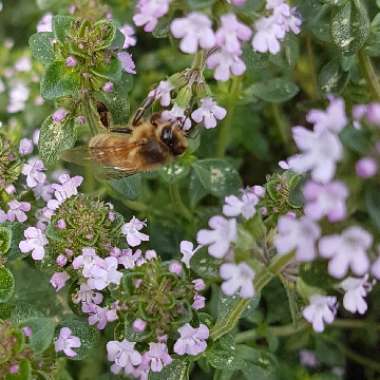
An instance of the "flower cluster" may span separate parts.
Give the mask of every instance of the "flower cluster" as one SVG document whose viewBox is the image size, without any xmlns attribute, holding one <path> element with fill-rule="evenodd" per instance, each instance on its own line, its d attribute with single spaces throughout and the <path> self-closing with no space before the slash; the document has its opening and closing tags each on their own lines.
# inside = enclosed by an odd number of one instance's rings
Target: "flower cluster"
<svg viewBox="0 0 380 380">
<path fill-rule="evenodd" d="M 211 20 L 205 14 L 198 12 L 192 12 L 184 17 L 175 19 L 171 22 L 170 29 L 175 38 L 181 39 L 180 48 L 184 53 L 194 54 L 200 49 L 208 50 L 207 66 L 214 71 L 215 80 L 225 81 L 229 79 L 231 75 L 242 75 L 246 69 L 242 56 L 243 52 L 242 48 L 244 43 L 252 38 L 252 48 L 261 53 L 269 52 L 276 55 L 281 49 L 280 41 L 284 39 L 287 33 L 292 32 L 296 34 L 300 33 L 301 19 L 297 16 L 295 8 L 291 8 L 285 0 L 267 0 L 266 9 L 268 16 L 264 16 L 256 20 L 252 28 L 241 22 L 234 13 L 228 13 L 220 16 L 218 29 L 214 32 Z M 168 13 L 170 1 L 143 0 L 138 3 L 134 19 L 135 25 L 142 26 L 147 33 L 154 30 L 160 17 Z"/>
</svg>

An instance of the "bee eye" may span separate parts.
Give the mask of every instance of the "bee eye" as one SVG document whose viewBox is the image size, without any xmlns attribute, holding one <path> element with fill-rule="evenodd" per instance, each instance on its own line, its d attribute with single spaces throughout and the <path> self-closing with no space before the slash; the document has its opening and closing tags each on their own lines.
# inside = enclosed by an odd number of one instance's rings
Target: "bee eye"
<svg viewBox="0 0 380 380">
<path fill-rule="evenodd" d="M 173 136 L 172 129 L 170 127 L 166 127 L 162 130 L 161 134 L 161 138 L 164 143 L 168 145 L 172 145 L 171 144 L 173 140 Z"/>
</svg>

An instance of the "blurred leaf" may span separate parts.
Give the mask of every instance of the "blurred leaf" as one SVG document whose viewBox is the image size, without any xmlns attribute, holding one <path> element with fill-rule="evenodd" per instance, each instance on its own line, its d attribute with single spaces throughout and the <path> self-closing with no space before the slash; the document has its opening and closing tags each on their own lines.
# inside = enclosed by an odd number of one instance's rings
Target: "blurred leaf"
<svg viewBox="0 0 380 380">
<path fill-rule="evenodd" d="M 125 39 L 125 37 L 123 33 L 117 28 L 116 27 L 116 31 L 114 39 L 111 47 L 116 50 L 118 49 L 122 49 L 124 45 Z"/>
<path fill-rule="evenodd" d="M 55 62 L 49 65 L 44 76 L 41 81 L 41 94 L 45 99 L 50 100 L 65 96 L 70 96 L 76 94 L 79 90 L 80 85 L 80 81 L 79 74 L 72 70 L 68 70 L 65 65 L 64 61 L 58 61 L 60 62 Z"/>
<path fill-rule="evenodd" d="M 55 322 L 50 318 L 32 318 L 24 322 L 25 326 L 29 326 L 32 330 L 32 334 L 29 341 L 29 344 L 32 350 L 36 353 L 41 353 L 45 351 L 49 347 L 53 340 L 54 336 L 55 326 Z"/>
<path fill-rule="evenodd" d="M 343 5 L 335 8 L 332 16 L 331 25 L 331 34 L 336 45 L 346 54 L 353 54 L 363 47 L 369 35 L 370 24 L 367 12 L 361 0 L 348 0 Z"/>
<path fill-rule="evenodd" d="M 188 175 L 190 171 L 190 167 L 174 161 L 174 162 L 171 163 L 161 168 L 159 172 L 160 176 L 165 182 L 169 184 L 173 184 L 188 176 Z"/>
<path fill-rule="evenodd" d="M 299 88 L 295 83 L 288 80 L 284 78 L 277 78 L 266 81 L 259 82 L 255 83 L 246 89 L 247 93 L 267 102 L 277 103 L 281 103 L 289 100 L 293 98 L 299 92 Z"/>
<path fill-rule="evenodd" d="M 204 188 L 214 195 L 220 197 L 235 193 L 241 186 L 241 180 L 238 172 L 228 161 L 220 159 L 206 159 L 193 162 L 193 169 Z"/>
<path fill-rule="evenodd" d="M 76 336 L 80 339 L 81 343 L 81 347 L 74 349 L 77 355 L 70 359 L 76 361 L 81 360 L 87 357 L 96 346 L 98 342 L 99 338 L 99 332 L 96 328 L 89 325 L 86 321 L 77 319 L 74 317 L 68 317 L 61 321 L 57 329 L 57 334 L 59 334 L 60 329 L 63 327 L 69 327 L 72 331 L 72 335 Z"/>
<path fill-rule="evenodd" d="M 65 42 L 65 38 L 67 33 L 70 31 L 74 18 L 70 16 L 61 15 L 57 15 L 53 17 L 53 28 L 54 34 L 57 39 L 63 43 Z"/>
<path fill-rule="evenodd" d="M 7 222 L 2 225 L 2 226 L 10 229 L 12 234 L 11 244 L 9 250 L 7 254 L 7 256 L 9 260 L 18 258 L 21 254 L 19 247 L 19 243 L 24 237 L 23 232 L 25 228 L 25 227 L 23 223 L 15 222 Z"/>
<path fill-rule="evenodd" d="M 15 280 L 13 275 L 11 271 L 5 267 L 3 266 L 1 267 L 0 268 L 0 303 L 4 303 L 6 302 L 13 296 L 15 288 Z"/>
<path fill-rule="evenodd" d="M 236 350 L 231 348 L 227 350 L 212 349 L 206 352 L 206 358 L 209 364 L 213 367 L 217 369 L 228 370 L 228 371 L 237 370 L 243 370 L 246 366 L 246 361 L 236 356 Z"/>
<path fill-rule="evenodd" d="M 361 154 L 366 154 L 370 150 L 372 146 L 371 137 L 371 132 L 365 129 L 366 128 L 359 129 L 352 127 L 345 127 L 340 134 L 340 137 L 344 145 L 345 145 L 351 149 L 355 152 Z"/>
<path fill-rule="evenodd" d="M 319 85 L 322 91 L 327 94 L 335 93 L 339 93 L 343 91 L 349 80 L 349 73 L 342 71 L 339 60 L 340 59 L 334 58 L 325 65 L 322 68 L 319 74 Z"/>
<path fill-rule="evenodd" d="M 122 67 L 120 62 L 117 58 L 113 57 L 109 63 L 102 63 L 90 70 L 92 73 L 104 79 L 116 82 L 120 80 L 122 75 Z"/>
<path fill-rule="evenodd" d="M 365 203 L 372 222 L 374 226 L 378 229 L 380 229 L 380 200 L 379 196 L 380 192 L 380 186 L 378 185 L 371 185 L 365 189 Z"/>
<path fill-rule="evenodd" d="M 39 152 L 41 157 L 45 164 L 49 165 L 55 162 L 63 151 L 69 149 L 74 146 L 76 140 L 76 136 L 73 119 L 68 118 L 60 123 L 54 123 L 50 115 L 44 122 L 41 127 L 39 141 Z"/>
<path fill-rule="evenodd" d="M 23 324 L 27 321 L 31 319 L 42 317 L 45 315 L 38 309 L 33 305 L 26 303 L 18 301 L 13 310 L 12 311 L 11 317 L 11 321 L 15 323 L 16 324 Z"/>
<path fill-rule="evenodd" d="M 193 170 L 190 177 L 189 192 L 190 206 L 194 208 L 201 199 L 208 194 L 208 192 L 202 184 L 202 183 L 196 173 Z"/>
<path fill-rule="evenodd" d="M 172 19 L 171 15 L 167 15 L 163 17 L 160 17 L 156 26 L 152 33 L 152 35 L 156 38 L 166 38 L 169 36 L 170 28 L 170 23 Z"/>
<path fill-rule="evenodd" d="M 202 248 L 191 258 L 191 269 L 198 275 L 202 278 L 207 280 L 214 281 L 218 280 L 219 276 L 219 265 L 218 261 L 210 256 L 207 252 L 207 248 Z"/>
<path fill-rule="evenodd" d="M 111 186 L 118 192 L 127 198 L 131 200 L 135 200 L 141 195 L 142 187 L 142 179 L 141 174 L 138 173 L 133 175 L 119 179 L 110 181 Z"/>
<path fill-rule="evenodd" d="M 11 245 L 12 239 L 12 232 L 10 228 L 0 226 L 0 255 L 5 255 L 9 250 Z"/>
<path fill-rule="evenodd" d="M 216 0 L 186 0 L 187 3 L 190 8 L 195 10 L 205 8 L 210 7 L 214 4 Z"/>
<path fill-rule="evenodd" d="M 54 39 L 54 34 L 50 32 L 43 32 L 41 33 L 36 33 L 31 36 L 29 40 L 29 44 L 31 51 L 33 57 L 45 65 L 48 65 L 54 61 L 55 55 L 51 40 Z"/>
<path fill-rule="evenodd" d="M 50 9 L 59 3 L 62 0 L 37 0 L 37 4 L 40 9 L 45 10 Z"/>
</svg>

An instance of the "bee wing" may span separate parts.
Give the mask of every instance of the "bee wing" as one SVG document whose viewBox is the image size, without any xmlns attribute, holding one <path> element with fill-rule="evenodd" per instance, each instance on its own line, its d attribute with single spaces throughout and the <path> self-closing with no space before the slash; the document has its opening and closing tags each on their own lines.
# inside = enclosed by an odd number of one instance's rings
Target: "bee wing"
<svg viewBox="0 0 380 380">
<path fill-rule="evenodd" d="M 118 148 L 117 146 L 100 148 L 92 147 L 91 149 L 87 146 L 80 146 L 64 151 L 61 158 L 66 161 L 80 166 L 89 167 L 96 177 L 100 179 L 116 179 L 135 174 L 141 170 L 132 163 L 127 162 L 121 167 L 112 166 L 104 164 L 96 159 L 96 157 L 102 155 L 100 154 L 108 151 L 106 150 L 112 151 Z M 137 147 L 135 143 L 131 143 L 130 149 Z M 130 148 L 124 145 L 122 149 L 126 150 Z"/>
</svg>

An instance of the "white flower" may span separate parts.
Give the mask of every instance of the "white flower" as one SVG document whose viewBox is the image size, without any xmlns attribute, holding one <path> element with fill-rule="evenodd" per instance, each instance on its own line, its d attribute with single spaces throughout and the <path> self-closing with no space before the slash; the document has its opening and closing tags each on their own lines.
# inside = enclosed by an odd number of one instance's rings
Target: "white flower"
<svg viewBox="0 0 380 380">
<path fill-rule="evenodd" d="M 111 341 L 107 343 L 108 360 L 115 363 L 111 366 L 111 371 L 115 374 L 119 374 L 123 368 L 127 374 L 134 370 L 134 366 L 140 365 L 142 361 L 142 357 L 140 353 L 134 348 L 136 343 L 124 339 L 123 341 Z"/>
<path fill-rule="evenodd" d="M 134 247 L 138 246 L 139 245 L 144 241 L 149 241 L 149 236 L 146 234 L 139 231 L 144 228 L 147 224 L 143 221 L 140 221 L 140 220 L 133 216 L 131 220 L 127 223 L 122 226 L 122 232 L 126 237 L 129 246 Z"/>
<path fill-rule="evenodd" d="M 191 116 L 194 121 L 198 123 L 204 122 L 203 123 L 206 129 L 215 128 L 217 124 L 217 120 L 221 120 L 225 118 L 227 111 L 223 108 L 217 105 L 218 104 L 209 97 L 205 98 L 201 99 L 200 103 L 201 103 L 200 107 L 192 112 Z"/>
<path fill-rule="evenodd" d="M 366 297 L 367 293 L 370 289 L 370 285 L 368 282 L 368 274 L 361 278 L 357 278 L 349 277 L 340 283 L 339 287 L 343 289 L 345 293 L 343 300 L 343 304 L 344 308 L 352 313 L 356 313 L 363 314 L 367 311 L 367 304 L 364 298 Z"/>
<path fill-rule="evenodd" d="M 245 263 L 234 264 L 228 263 L 224 263 L 220 268 L 220 273 L 221 277 L 225 280 L 221 287 L 223 291 L 226 295 L 231 296 L 237 292 L 241 298 L 250 298 L 254 296 L 255 292 L 253 284 L 253 280 L 255 276 L 255 273 L 250 266 Z"/>
<path fill-rule="evenodd" d="M 336 297 L 330 296 L 324 296 L 316 294 L 310 297 L 310 303 L 303 311 L 303 316 L 308 322 L 312 323 L 313 327 L 316 332 L 323 332 L 324 328 L 324 323 L 331 324 L 335 318 L 336 310 Z"/>
<path fill-rule="evenodd" d="M 217 258 L 221 258 L 225 256 L 228 252 L 230 248 L 231 243 L 235 241 L 237 237 L 237 227 L 235 219 L 227 219 L 221 216 L 213 216 L 209 221 L 209 225 L 211 228 L 211 230 L 200 230 L 197 235 L 197 242 L 202 245 L 209 245 L 208 250 L 209 254 Z"/>
<path fill-rule="evenodd" d="M 197 246 L 194 250 L 194 246 L 192 242 L 183 240 L 185 241 L 181 241 L 180 246 L 180 252 L 182 253 L 183 257 L 182 256 L 181 261 L 185 264 L 187 268 L 190 268 L 190 263 L 191 259 L 196 252 L 201 248 L 201 245 Z"/>
<path fill-rule="evenodd" d="M 20 241 L 19 246 L 20 250 L 24 253 L 32 251 L 32 258 L 35 260 L 42 260 L 45 254 L 44 246 L 48 244 L 48 240 L 47 239 L 40 229 L 33 227 L 28 227 L 24 232 L 24 236 L 27 240 Z"/>
<path fill-rule="evenodd" d="M 153 97 L 157 100 L 161 100 L 160 101 L 161 106 L 166 107 L 170 105 L 171 99 L 171 92 L 174 88 L 170 81 L 160 81 L 159 85 L 149 93 L 149 96 Z"/>
<path fill-rule="evenodd" d="M 223 207 L 223 212 L 226 216 L 231 217 L 236 217 L 241 215 L 247 220 L 251 218 L 255 215 L 256 211 L 256 206 L 259 201 L 259 197 L 251 191 L 247 191 L 243 193 L 241 199 L 234 195 L 227 196 L 225 199 L 225 204 Z"/>
<path fill-rule="evenodd" d="M 357 226 L 352 226 L 343 231 L 341 235 L 331 235 L 321 238 L 319 244 L 320 256 L 330 259 L 328 266 L 328 270 L 331 275 L 337 278 L 342 278 L 347 272 L 351 268 L 354 273 L 359 276 L 363 275 L 369 270 L 369 260 L 366 252 L 372 244 L 373 238 L 369 233 L 362 228 Z"/>
<path fill-rule="evenodd" d="M 310 170 L 312 178 L 317 181 L 324 183 L 328 182 L 334 177 L 336 168 L 336 163 L 342 159 L 343 155 L 343 148 L 338 136 L 326 129 L 311 131 L 303 127 L 295 127 L 293 130 L 293 137 L 298 147 L 303 153 L 290 157 L 288 161 L 290 169 L 291 169 L 298 173 L 304 173 Z"/>
<path fill-rule="evenodd" d="M 299 261 L 312 261 L 316 256 L 315 242 L 320 236 L 321 232 L 319 226 L 309 218 L 305 217 L 298 219 L 288 215 L 286 215 L 279 218 L 277 226 L 278 232 L 274 239 L 274 244 L 279 254 L 286 254 L 294 250 L 296 251 L 296 259 Z"/>
</svg>

